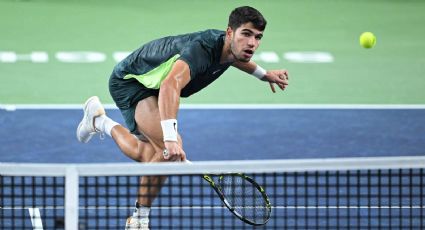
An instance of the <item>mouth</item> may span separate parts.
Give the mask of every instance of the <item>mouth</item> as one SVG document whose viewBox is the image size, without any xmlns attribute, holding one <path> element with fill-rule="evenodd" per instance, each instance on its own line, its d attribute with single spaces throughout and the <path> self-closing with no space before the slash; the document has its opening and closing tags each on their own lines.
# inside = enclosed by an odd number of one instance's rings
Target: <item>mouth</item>
<svg viewBox="0 0 425 230">
<path fill-rule="evenodd" d="M 250 54 L 252 55 L 254 52 L 254 51 L 250 49 L 248 49 L 244 50 L 245 53 Z"/>
<path fill-rule="evenodd" d="M 254 51 L 250 49 L 245 49 L 247 50 L 243 50 L 244 56 L 248 57 L 252 57 L 254 53 Z"/>
</svg>

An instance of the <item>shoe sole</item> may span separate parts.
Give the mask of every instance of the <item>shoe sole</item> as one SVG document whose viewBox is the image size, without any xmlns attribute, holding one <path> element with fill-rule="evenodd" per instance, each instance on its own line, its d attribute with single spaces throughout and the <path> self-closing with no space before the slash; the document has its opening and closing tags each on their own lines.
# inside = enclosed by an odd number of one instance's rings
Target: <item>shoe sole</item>
<svg viewBox="0 0 425 230">
<path fill-rule="evenodd" d="M 88 140 L 84 141 L 80 139 L 79 132 L 80 129 L 83 124 L 84 119 L 87 117 L 87 107 L 89 103 L 93 100 L 95 100 L 99 101 L 99 104 L 101 104 L 99 99 L 97 96 L 93 96 L 86 100 L 86 101 L 84 105 L 84 110 L 83 108 L 84 114 L 84 116 L 82 120 L 79 124 L 76 133 L 77 138 L 80 142 L 87 143 L 90 139 L 89 137 Z M 96 111 L 94 116 L 92 117 L 94 118 L 98 117 L 107 113 L 105 111 L 103 107 L 103 106 Z M 94 128 L 94 123 L 93 126 Z"/>
</svg>

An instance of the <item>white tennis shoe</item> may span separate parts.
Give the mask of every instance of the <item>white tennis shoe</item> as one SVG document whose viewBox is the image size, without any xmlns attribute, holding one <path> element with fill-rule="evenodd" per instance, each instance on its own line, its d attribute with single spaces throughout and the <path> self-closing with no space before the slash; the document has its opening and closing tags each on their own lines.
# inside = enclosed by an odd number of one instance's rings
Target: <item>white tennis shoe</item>
<svg viewBox="0 0 425 230">
<path fill-rule="evenodd" d="M 139 219 L 140 218 L 136 218 L 133 216 L 129 217 L 128 216 L 126 223 L 125 230 L 149 230 L 149 220 L 147 217 Z"/>
<path fill-rule="evenodd" d="M 98 97 L 96 96 L 92 96 L 85 102 L 84 109 L 84 116 L 79 125 L 76 132 L 77 139 L 81 142 L 86 143 L 97 133 L 99 133 L 102 131 L 95 127 L 95 119 L 101 115 L 105 115 L 105 111 Z"/>
</svg>

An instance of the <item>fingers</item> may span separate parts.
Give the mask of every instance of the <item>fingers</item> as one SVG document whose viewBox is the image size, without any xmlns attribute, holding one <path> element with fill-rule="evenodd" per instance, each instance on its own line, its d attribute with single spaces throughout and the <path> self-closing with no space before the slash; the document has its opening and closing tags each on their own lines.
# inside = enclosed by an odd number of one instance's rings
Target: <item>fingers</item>
<svg viewBox="0 0 425 230">
<path fill-rule="evenodd" d="M 269 82 L 270 87 L 273 93 L 276 93 L 275 87 L 274 87 L 273 83 Z"/>
<path fill-rule="evenodd" d="M 284 76 L 286 76 L 286 80 L 290 80 L 289 79 L 288 71 L 284 70 L 283 73 Z"/>
<path fill-rule="evenodd" d="M 282 70 L 277 73 L 277 77 L 275 81 L 275 82 L 281 90 L 284 90 L 289 83 L 289 79 L 288 72 L 286 70 Z"/>
<path fill-rule="evenodd" d="M 181 161 L 186 162 L 187 160 L 185 152 L 183 151 L 181 155 Z"/>
<path fill-rule="evenodd" d="M 178 158 L 178 154 L 173 153 L 172 155 L 169 151 L 170 150 L 164 149 L 163 152 L 163 156 L 165 160 L 170 161 L 178 161 L 179 157 Z"/>
<path fill-rule="evenodd" d="M 285 90 L 285 89 L 288 84 L 278 84 L 278 85 L 281 90 Z"/>
<path fill-rule="evenodd" d="M 288 86 L 288 84 L 289 84 L 287 80 L 278 80 L 274 83 L 282 90 L 285 90 L 286 86 Z M 275 89 L 275 88 L 272 82 L 269 83 L 274 94 L 276 92 Z"/>
<path fill-rule="evenodd" d="M 163 151 L 163 155 L 164 159 L 168 160 L 170 157 L 170 155 L 167 149 L 164 149 Z"/>
<path fill-rule="evenodd" d="M 289 76 L 287 71 L 285 70 L 283 71 L 281 71 L 278 75 L 279 79 L 281 79 L 283 81 L 287 81 L 289 80 Z"/>
<path fill-rule="evenodd" d="M 184 151 L 178 145 L 174 146 L 168 146 L 170 147 L 164 149 L 162 154 L 163 154 L 164 159 L 170 161 L 186 161 L 186 155 Z"/>
</svg>

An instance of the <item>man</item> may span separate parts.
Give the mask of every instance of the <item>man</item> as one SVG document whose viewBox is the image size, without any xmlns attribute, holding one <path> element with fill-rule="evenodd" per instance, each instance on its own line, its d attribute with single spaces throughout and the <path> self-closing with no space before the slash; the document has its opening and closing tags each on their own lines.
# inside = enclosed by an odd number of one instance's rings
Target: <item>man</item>
<svg viewBox="0 0 425 230">
<path fill-rule="evenodd" d="M 111 95 L 122 114 L 127 125 L 127 129 L 107 117 L 98 97 L 92 97 L 87 100 L 84 109 L 84 117 L 77 130 L 77 139 L 86 144 L 95 133 L 106 133 L 112 137 L 122 152 L 135 161 L 146 162 L 153 162 L 186 160 L 186 155 L 182 146 L 182 140 L 178 133 L 177 115 L 180 97 L 187 97 L 197 92 L 214 81 L 226 70 L 231 66 L 235 67 L 269 83 L 273 92 L 275 92 L 274 83 L 283 91 L 288 84 L 288 74 L 286 70 L 272 70 L 266 71 L 251 60 L 253 55 L 260 43 L 266 25 L 266 21 L 259 11 L 251 7 L 245 6 L 234 9 L 229 16 L 228 27 L 226 31 L 210 30 L 176 36 L 167 37 L 152 41 L 142 46 L 116 65 L 110 78 L 109 87 Z M 127 221 L 126 227 L 133 229 L 148 229 L 148 218 L 151 205 L 165 179 L 161 177 L 146 176 L 141 178 L 141 183 L 134 213 Z"/>
</svg>

